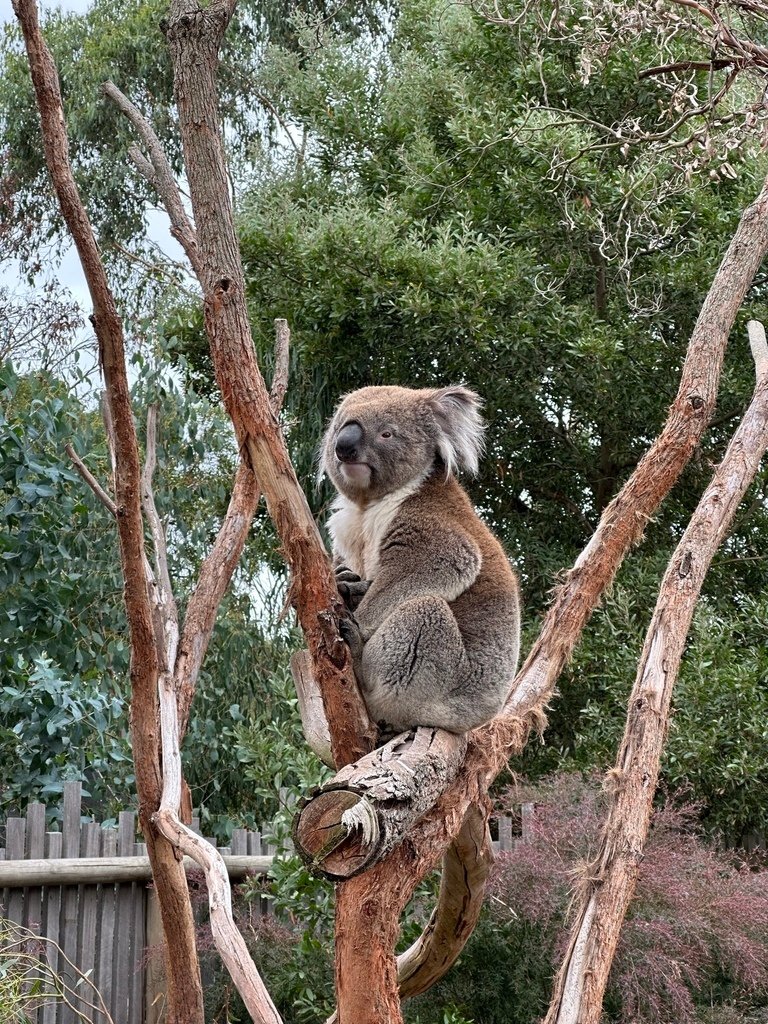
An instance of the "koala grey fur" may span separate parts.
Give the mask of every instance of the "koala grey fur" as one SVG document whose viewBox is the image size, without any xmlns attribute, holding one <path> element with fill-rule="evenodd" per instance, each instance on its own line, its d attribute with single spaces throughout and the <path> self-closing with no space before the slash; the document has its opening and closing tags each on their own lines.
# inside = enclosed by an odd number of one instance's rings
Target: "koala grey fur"
<svg viewBox="0 0 768 1024">
<path fill-rule="evenodd" d="M 453 473 L 459 467 L 475 473 L 484 438 L 479 396 L 463 386 L 420 390 L 386 386 L 363 388 L 347 395 L 336 409 L 322 443 L 320 469 L 328 474 L 339 493 L 328 526 L 333 542 L 339 589 L 352 615 L 342 621 L 342 633 L 351 650 L 355 673 L 372 719 L 386 732 L 399 732 L 418 726 L 439 727 L 459 734 L 489 720 L 501 709 L 516 671 L 519 651 L 520 607 L 518 582 L 501 545 L 480 519 Z"/>
</svg>

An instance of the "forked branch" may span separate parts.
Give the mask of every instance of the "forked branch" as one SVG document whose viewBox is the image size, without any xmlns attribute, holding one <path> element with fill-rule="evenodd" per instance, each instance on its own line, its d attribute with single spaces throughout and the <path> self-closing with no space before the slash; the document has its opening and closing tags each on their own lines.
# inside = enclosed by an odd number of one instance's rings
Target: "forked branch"
<svg viewBox="0 0 768 1024">
<path fill-rule="evenodd" d="M 712 558 L 728 532 L 734 516 L 768 446 L 768 347 L 762 325 L 752 321 L 749 330 L 757 377 L 753 398 L 668 565 L 650 624 L 629 703 L 627 722 L 616 764 L 605 781 L 612 798 L 597 857 L 586 869 L 567 952 L 556 979 L 554 995 L 544 1024 L 600 1024 L 604 992 L 626 911 L 633 895 L 648 832 L 663 747 L 669 726 L 671 699 L 693 613 Z"/>
<path fill-rule="evenodd" d="M 391 916 L 400 914 L 419 881 L 434 866 L 440 852 L 456 837 L 470 805 L 480 805 L 490 783 L 511 756 L 521 751 L 532 728 L 543 728 L 545 708 L 564 665 L 573 651 L 588 620 L 630 547 L 642 536 L 645 525 L 678 478 L 699 441 L 713 411 L 726 344 L 735 316 L 768 249 L 768 179 L 754 203 L 745 211 L 704 302 L 688 348 L 677 395 L 661 433 L 615 499 L 607 506 L 596 531 L 557 592 L 538 638 L 515 681 L 503 713 L 469 735 L 467 754 L 461 772 L 400 846 L 369 871 L 338 887 L 337 912 L 343 922 L 337 933 L 337 983 L 343 987 L 343 1002 L 339 1006 L 339 1024 L 381 1024 L 383 1006 L 393 1022 L 401 1020 L 398 1002 L 391 989 L 394 970 L 383 972 L 373 967 L 393 954 L 385 945 L 398 935 Z M 433 949 L 427 935 L 421 966 L 408 982 L 420 991 L 419 970 L 428 971 L 433 978 L 444 952 Z M 381 908 L 379 939 L 373 946 L 367 937 L 371 918 L 362 919 L 358 908 L 372 903 Z M 352 978 L 367 979 L 359 991 L 341 976 L 341 971 Z M 453 923 L 462 935 L 463 908 Z M 447 922 L 441 934 L 451 931 Z"/>
</svg>

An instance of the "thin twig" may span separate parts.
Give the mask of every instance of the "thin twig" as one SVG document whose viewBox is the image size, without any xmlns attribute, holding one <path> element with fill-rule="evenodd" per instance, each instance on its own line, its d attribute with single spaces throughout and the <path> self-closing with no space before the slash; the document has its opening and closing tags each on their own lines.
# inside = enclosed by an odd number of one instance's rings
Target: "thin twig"
<svg viewBox="0 0 768 1024">
<path fill-rule="evenodd" d="M 67 443 L 65 446 L 65 450 L 72 463 L 82 478 L 88 485 L 99 500 L 115 518 L 117 514 L 117 507 L 114 501 L 87 467 L 74 450 L 71 444 Z"/>
</svg>

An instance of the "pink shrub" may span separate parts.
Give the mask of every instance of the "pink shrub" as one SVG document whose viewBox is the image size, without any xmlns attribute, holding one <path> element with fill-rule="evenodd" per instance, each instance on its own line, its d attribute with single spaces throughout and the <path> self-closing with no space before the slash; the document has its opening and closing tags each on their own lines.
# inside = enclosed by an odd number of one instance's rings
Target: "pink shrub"
<svg viewBox="0 0 768 1024">
<path fill-rule="evenodd" d="M 756 871 L 738 863 L 734 856 L 705 843 L 697 829 L 697 807 L 670 803 L 654 814 L 651 833 L 640 870 L 637 891 L 624 925 L 613 968 L 605 1007 L 621 1021 L 636 1024 L 693 1021 L 699 1019 L 701 1005 L 731 1000 L 756 1004 L 768 999 L 768 871 Z M 575 776 L 562 775 L 532 792 L 514 790 L 504 795 L 510 803 L 535 798 L 536 806 L 524 840 L 512 852 L 501 855 L 494 870 L 489 906 L 493 914 L 507 921 L 521 919 L 537 926 L 550 939 L 553 967 L 559 962 L 568 935 L 562 924 L 582 865 L 596 853 L 607 800 L 598 789 Z"/>
</svg>

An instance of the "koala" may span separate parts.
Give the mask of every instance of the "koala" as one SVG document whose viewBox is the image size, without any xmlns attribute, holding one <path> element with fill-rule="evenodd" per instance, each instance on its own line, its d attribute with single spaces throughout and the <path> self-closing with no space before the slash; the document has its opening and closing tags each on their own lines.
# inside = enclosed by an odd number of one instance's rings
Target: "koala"
<svg viewBox="0 0 768 1024">
<path fill-rule="evenodd" d="M 350 615 L 341 622 L 342 635 L 350 647 L 355 673 L 370 715 L 384 733 L 395 734 L 421 725 L 462 733 L 492 718 L 502 707 L 516 672 L 519 651 L 520 605 L 518 581 L 500 543 L 480 519 L 454 473 L 460 468 L 476 474 L 483 443 L 484 428 L 478 395 L 462 385 L 429 390 L 375 385 L 344 396 L 330 422 L 320 450 L 320 472 L 328 475 L 338 491 L 328 528 L 332 539 L 338 586 Z"/>
</svg>

